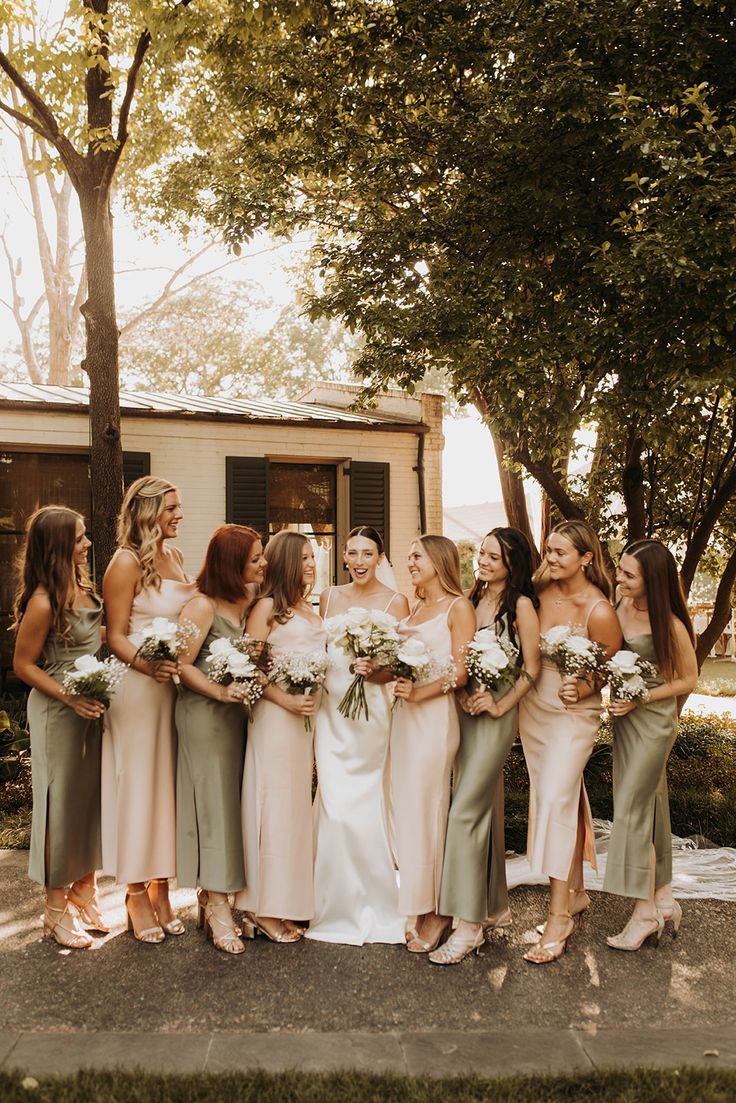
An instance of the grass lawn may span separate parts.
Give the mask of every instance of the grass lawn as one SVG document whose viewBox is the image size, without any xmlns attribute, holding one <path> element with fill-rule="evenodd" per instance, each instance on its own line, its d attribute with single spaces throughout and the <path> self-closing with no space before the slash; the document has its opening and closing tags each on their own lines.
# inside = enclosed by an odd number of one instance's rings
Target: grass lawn
<svg viewBox="0 0 736 1103">
<path fill-rule="evenodd" d="M 482 1103 L 577 1103 L 696 1103 L 729 1103 L 736 1095 L 736 1070 L 686 1068 L 679 1070 L 646 1070 L 606 1071 L 566 1076 L 531 1076 L 488 1080 L 474 1077 L 441 1080 L 351 1072 L 331 1073 L 238 1074 L 170 1076 L 123 1072 L 81 1072 L 72 1077 L 48 1078 L 24 1087 L 20 1077 L 0 1072 L 0 1099 L 5 1103 L 172 1103 Z"/>
<path fill-rule="evenodd" d="M 725 660 L 706 659 L 701 670 L 696 692 L 717 696 L 736 696 L 736 662 Z"/>
</svg>

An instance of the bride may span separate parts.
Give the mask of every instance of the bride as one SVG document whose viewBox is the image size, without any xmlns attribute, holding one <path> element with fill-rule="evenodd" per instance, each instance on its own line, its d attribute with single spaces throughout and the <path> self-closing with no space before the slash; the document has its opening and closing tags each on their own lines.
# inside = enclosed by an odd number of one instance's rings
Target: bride
<svg viewBox="0 0 736 1103">
<path fill-rule="evenodd" d="M 352 582 L 323 591 L 319 607 L 327 628 L 330 664 L 323 699 L 316 721 L 315 752 L 319 785 L 315 801 L 315 916 L 305 937 L 326 942 L 359 945 L 369 942 L 404 943 L 405 918 L 398 913 L 397 882 L 390 848 L 384 795 L 391 714 L 388 687 L 371 680 L 375 671 L 371 659 L 354 660 L 335 644 L 339 616 L 352 608 L 386 612 L 399 619 L 408 615 L 408 599 L 380 581 L 376 573 L 387 568 L 380 534 L 371 526 L 361 526 L 349 532 L 343 554 Z M 370 720 L 360 713 L 354 721 L 339 714 L 338 706 L 356 672 L 366 675 L 365 688 Z"/>
</svg>

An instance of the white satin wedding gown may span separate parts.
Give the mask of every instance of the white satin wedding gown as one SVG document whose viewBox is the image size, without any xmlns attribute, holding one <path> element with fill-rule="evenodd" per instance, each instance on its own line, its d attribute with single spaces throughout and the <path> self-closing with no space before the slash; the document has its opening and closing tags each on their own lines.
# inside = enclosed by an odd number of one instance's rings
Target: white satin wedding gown
<svg viewBox="0 0 736 1103">
<path fill-rule="evenodd" d="M 387 804 L 387 762 L 391 717 L 389 687 L 365 682 L 369 721 L 363 713 L 354 721 L 341 716 L 337 707 L 353 678 L 350 668 L 351 658 L 333 643 L 328 597 L 325 624 L 328 635 L 329 670 L 315 728 L 315 752 L 319 785 L 314 805 L 315 849 L 315 916 L 305 937 L 325 942 L 353 945 L 368 943 L 404 943 L 405 918 L 398 913 L 398 888 L 389 839 Z"/>
</svg>

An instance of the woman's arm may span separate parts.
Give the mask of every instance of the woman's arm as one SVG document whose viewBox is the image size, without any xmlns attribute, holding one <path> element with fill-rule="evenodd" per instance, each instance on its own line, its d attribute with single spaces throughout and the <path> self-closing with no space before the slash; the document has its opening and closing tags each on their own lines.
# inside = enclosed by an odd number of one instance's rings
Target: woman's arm
<svg viewBox="0 0 736 1103">
<path fill-rule="evenodd" d="M 620 623 L 613 607 L 606 601 L 599 604 L 591 613 L 588 624 L 588 634 L 591 640 L 598 643 L 604 648 L 606 659 L 610 659 L 621 647 L 623 640 Z M 592 685 L 588 682 L 572 677 L 564 677 L 559 693 L 560 699 L 566 704 L 572 704 L 593 695 L 601 688 L 598 684 Z"/>
<path fill-rule="evenodd" d="M 697 685 L 698 671 L 696 654 L 686 628 L 678 618 L 673 618 L 673 628 L 675 639 L 675 674 L 674 678 L 651 689 L 645 702 L 612 699 L 609 705 L 609 712 L 614 716 L 625 716 L 641 704 L 672 698 L 684 698 L 692 692 Z"/>
<path fill-rule="evenodd" d="M 475 634 L 476 628 L 475 610 L 470 602 L 464 597 L 455 602 L 447 618 L 451 636 L 451 650 L 455 671 L 455 676 L 451 688 L 459 688 L 465 685 L 468 679 L 464 650 Z M 440 696 L 448 692 L 447 682 L 442 679 L 437 679 L 431 682 L 418 685 L 406 679 L 398 678 L 394 684 L 395 696 L 417 703 Z"/>
<path fill-rule="evenodd" d="M 47 593 L 36 592 L 29 600 L 25 613 L 18 627 L 13 658 L 13 670 L 24 682 L 44 694 L 72 708 L 76 714 L 85 719 L 95 719 L 104 713 L 103 704 L 79 695 L 67 693 L 60 684 L 38 665 L 46 639 L 52 627 L 52 613 L 51 606 Z"/>
<path fill-rule="evenodd" d="M 108 566 L 103 581 L 103 588 L 107 633 L 107 645 L 114 655 L 137 671 L 146 674 L 158 682 L 165 683 L 177 672 L 176 664 L 167 660 L 145 661 L 136 657 L 136 647 L 128 638 L 131 611 L 140 574 L 140 567 L 135 556 L 125 549 L 119 549 Z"/>
<path fill-rule="evenodd" d="M 485 712 L 497 719 L 513 709 L 532 687 L 539 674 L 541 664 L 540 655 L 540 634 L 538 613 L 529 597 L 522 596 L 517 600 L 516 613 L 516 629 L 524 658 L 522 673 L 511 690 L 497 701 L 490 692 L 482 692 L 469 696 L 466 703 L 461 702 L 461 706 L 473 716 Z"/>
<path fill-rule="evenodd" d="M 199 631 L 179 657 L 179 669 L 182 682 L 188 688 L 202 695 L 221 702 L 242 702 L 243 696 L 242 689 L 233 684 L 229 685 L 222 685 L 212 682 L 194 663 L 201 650 L 204 641 L 211 627 L 214 617 L 214 610 L 212 602 L 205 595 L 197 594 L 183 608 L 179 618 L 179 624 L 189 620 Z"/>
</svg>

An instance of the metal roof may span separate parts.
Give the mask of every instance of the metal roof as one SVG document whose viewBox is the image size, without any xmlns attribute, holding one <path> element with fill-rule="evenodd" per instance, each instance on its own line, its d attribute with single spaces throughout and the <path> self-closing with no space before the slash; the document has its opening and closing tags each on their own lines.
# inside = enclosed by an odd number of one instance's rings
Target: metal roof
<svg viewBox="0 0 736 1103">
<path fill-rule="evenodd" d="M 176 394 L 171 392 L 120 391 L 121 413 L 184 416 L 189 415 L 233 420 L 338 423 L 342 426 L 353 424 L 357 427 L 408 425 L 416 429 L 420 423 L 407 418 L 401 419 L 376 412 L 359 413 L 340 407 L 266 398 L 258 399 L 196 396 Z M 89 387 L 80 387 L 41 385 L 19 382 L 0 382 L 0 404 L 42 404 L 83 408 L 88 405 Z"/>
</svg>

